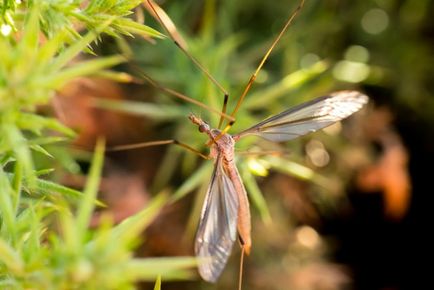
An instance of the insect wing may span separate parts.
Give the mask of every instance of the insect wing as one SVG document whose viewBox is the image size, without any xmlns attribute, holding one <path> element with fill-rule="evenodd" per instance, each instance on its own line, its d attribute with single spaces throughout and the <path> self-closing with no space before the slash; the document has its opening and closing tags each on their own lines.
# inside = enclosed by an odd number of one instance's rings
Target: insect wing
<svg viewBox="0 0 434 290">
<path fill-rule="evenodd" d="M 237 236 L 237 217 L 239 204 L 237 195 L 233 184 L 226 174 L 222 164 L 221 156 L 216 159 L 215 166 L 210 185 L 207 191 L 205 201 L 202 210 L 201 217 L 196 237 L 195 248 L 196 257 L 205 258 L 198 266 L 199 272 L 203 279 L 210 282 L 214 282 L 218 279 L 226 264 L 235 240 Z"/>
<path fill-rule="evenodd" d="M 339 91 L 327 96 L 323 96 L 290 109 L 279 114 L 271 117 L 248 129 L 241 132 L 233 137 L 238 139 L 247 135 L 256 135 L 272 141 L 278 142 L 287 141 L 317 130 L 321 129 L 347 117 L 361 109 L 368 101 L 367 96 L 355 91 Z"/>
</svg>

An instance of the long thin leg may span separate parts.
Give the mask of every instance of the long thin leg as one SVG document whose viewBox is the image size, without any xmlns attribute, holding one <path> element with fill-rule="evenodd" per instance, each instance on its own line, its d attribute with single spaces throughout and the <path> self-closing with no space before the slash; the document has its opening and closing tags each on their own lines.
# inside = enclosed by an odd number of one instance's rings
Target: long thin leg
<svg viewBox="0 0 434 290">
<path fill-rule="evenodd" d="M 196 149 L 184 143 L 178 141 L 174 139 L 169 139 L 171 140 L 163 140 L 146 142 L 124 145 L 115 146 L 107 148 L 106 152 L 113 152 L 127 150 L 143 148 L 147 147 L 165 145 L 172 144 L 177 145 L 188 150 L 189 151 L 196 154 L 205 159 L 211 159 L 210 155 L 205 155 Z"/>
<path fill-rule="evenodd" d="M 224 116 L 229 116 L 225 118 L 233 122 L 235 121 L 235 118 L 230 116 L 226 114 L 228 100 L 229 96 L 227 95 L 225 95 L 222 109 L 221 114 L 220 121 L 219 119 L 218 127 L 216 128 L 220 129 L 222 125 L 224 120 Z"/>
<path fill-rule="evenodd" d="M 206 75 L 211 82 L 213 82 L 224 95 L 224 101 L 223 110 L 219 124 L 223 122 L 223 117 L 229 120 L 229 122 L 233 122 L 235 120 L 232 117 L 228 118 L 225 113 L 227 100 L 229 95 L 225 88 L 218 82 L 200 62 L 188 52 L 186 46 L 181 43 L 175 35 L 173 35 L 172 29 L 170 29 L 162 19 L 160 13 L 163 11 L 158 12 L 156 7 L 159 7 L 151 0 L 147 0 L 147 3 L 153 12 L 161 26 L 165 29 L 167 33 L 173 41 L 186 56 L 191 59 L 194 64 Z"/>
<path fill-rule="evenodd" d="M 165 87 L 161 85 L 156 81 L 144 73 L 138 66 L 133 64 L 134 69 L 139 73 L 142 78 L 146 80 L 149 84 L 158 89 L 170 95 L 174 96 L 178 98 L 196 105 L 204 109 L 219 115 L 221 120 L 222 120 L 226 119 L 230 121 L 234 121 L 235 119 L 224 112 L 222 112 L 216 109 L 196 100 L 185 95 L 172 89 Z M 225 101 L 227 104 L 227 97 L 225 97 Z"/>
<path fill-rule="evenodd" d="M 241 290 L 242 288 L 243 271 L 244 255 L 245 251 L 243 245 L 241 248 L 240 262 L 239 273 L 239 281 L 238 290 Z"/>
<path fill-rule="evenodd" d="M 169 35 L 173 41 L 175 41 L 182 47 L 187 50 L 188 49 L 188 45 L 176 28 L 176 26 L 171 19 L 163 9 L 157 4 L 152 0 L 151 1 L 147 0 L 142 2 L 147 11 L 160 23 L 163 22 L 162 26 L 163 26 L 165 30 L 169 33 Z"/>
<path fill-rule="evenodd" d="M 239 109 L 245 97 L 250 89 L 256 78 L 259 72 L 265 63 L 274 48 L 280 40 L 301 9 L 303 8 L 305 0 L 301 0 L 299 4 L 295 10 L 289 18 L 285 24 L 283 28 L 270 47 L 262 59 L 254 73 L 251 76 L 243 92 L 239 98 L 236 105 L 234 109 L 230 115 L 230 116 L 234 118 Z M 231 128 L 235 121 L 229 121 L 225 128 L 221 131 L 220 135 L 215 138 L 217 140 Z"/>
</svg>

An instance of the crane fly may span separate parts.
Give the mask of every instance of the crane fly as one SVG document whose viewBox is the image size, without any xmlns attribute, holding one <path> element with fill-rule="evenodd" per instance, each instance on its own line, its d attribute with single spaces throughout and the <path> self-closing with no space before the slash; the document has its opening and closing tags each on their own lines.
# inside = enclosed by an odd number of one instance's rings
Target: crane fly
<svg viewBox="0 0 434 290">
<path fill-rule="evenodd" d="M 225 133 L 217 140 L 221 133 L 219 129 L 213 129 L 201 119 L 194 115 L 190 115 L 189 119 L 198 126 L 200 132 L 207 134 L 212 142 L 209 158 L 214 159 L 214 170 L 207 191 L 201 214 L 195 242 L 195 254 L 199 257 L 207 259 L 199 265 L 199 272 L 203 279 L 210 282 L 215 282 L 222 272 L 230 255 L 234 243 L 238 236 L 243 253 L 249 254 L 251 247 L 251 229 L 249 204 L 245 188 L 241 179 L 235 163 L 234 148 L 236 142 L 244 136 L 255 135 L 271 141 L 280 142 L 287 141 L 328 126 L 347 117 L 356 112 L 368 101 L 368 97 L 356 91 L 339 91 L 302 104 L 271 117 L 235 135 Z"/>
<path fill-rule="evenodd" d="M 194 63 L 224 95 L 222 112 L 217 112 L 220 116 L 218 129 L 214 129 L 200 118 L 192 114 L 189 117 L 190 121 L 198 126 L 199 131 L 208 135 L 209 139 L 210 153 L 206 155 L 188 145 L 175 140 L 166 140 L 147 142 L 113 147 L 111 151 L 130 149 L 161 145 L 175 144 L 193 152 L 206 159 L 214 159 L 214 168 L 202 209 L 194 247 L 195 255 L 203 260 L 198 267 L 201 276 L 205 281 L 216 282 L 223 270 L 231 253 L 234 242 L 238 239 L 242 248 L 242 256 L 251 252 L 251 228 L 249 202 L 246 191 L 236 166 L 234 148 L 237 141 L 246 136 L 253 135 L 275 142 L 281 142 L 288 141 L 323 128 L 348 117 L 362 108 L 368 101 L 368 97 L 356 91 L 339 91 L 307 102 L 268 118 L 245 130 L 233 135 L 227 133 L 235 121 L 235 116 L 258 74 L 271 52 L 304 4 L 304 0 L 301 1 L 267 51 L 247 83 L 232 112 L 228 115 L 226 111 L 229 94 L 211 75 L 187 50 L 173 30 L 173 23 L 166 24 L 169 18 L 152 0 L 147 0 L 147 4 L 151 12 L 165 29 L 169 36 L 185 55 L 191 59 Z M 174 90 L 163 87 L 148 76 L 141 73 L 148 83 L 168 94 L 206 108 L 207 106 Z M 220 130 L 225 119 L 228 123 Z M 211 112 L 216 112 L 214 108 L 209 108 Z M 240 289 L 242 279 L 240 270 Z"/>
</svg>

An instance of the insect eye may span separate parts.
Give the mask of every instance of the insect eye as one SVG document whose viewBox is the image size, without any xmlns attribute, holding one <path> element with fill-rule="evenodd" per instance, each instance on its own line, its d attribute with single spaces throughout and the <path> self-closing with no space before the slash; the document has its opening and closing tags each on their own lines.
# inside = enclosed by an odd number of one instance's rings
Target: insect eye
<svg viewBox="0 0 434 290">
<path fill-rule="evenodd" d="M 206 130 L 206 126 L 204 125 L 200 125 L 198 128 L 201 133 L 205 132 Z"/>
</svg>

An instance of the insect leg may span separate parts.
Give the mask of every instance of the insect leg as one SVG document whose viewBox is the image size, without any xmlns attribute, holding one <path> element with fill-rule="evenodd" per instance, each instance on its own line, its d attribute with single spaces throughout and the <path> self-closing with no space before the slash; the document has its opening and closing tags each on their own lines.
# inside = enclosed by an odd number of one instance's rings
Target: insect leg
<svg viewBox="0 0 434 290">
<path fill-rule="evenodd" d="M 182 43 L 181 39 L 174 34 L 174 29 L 170 29 L 167 24 L 163 21 L 162 17 L 163 16 L 168 19 L 170 19 L 159 6 L 151 0 L 147 0 L 147 7 L 150 7 L 151 12 L 153 13 L 160 24 L 162 26 L 174 43 L 195 65 L 224 95 L 224 103 L 222 113 L 220 113 L 221 118 L 219 124 L 223 123 L 223 118 L 228 120 L 229 122 L 233 122 L 234 118 L 229 116 L 225 114 L 226 110 L 226 105 L 228 97 L 228 92 L 211 74 L 187 49 L 186 45 Z M 174 26 L 171 20 L 169 23 Z M 160 13 L 164 13 L 163 15 Z"/>
<path fill-rule="evenodd" d="M 241 290 L 242 288 L 243 271 L 244 255 L 245 251 L 243 246 L 241 249 L 240 259 L 239 274 L 239 281 L 238 290 Z"/>
<path fill-rule="evenodd" d="M 205 159 L 211 159 L 211 157 L 202 153 L 196 149 L 184 143 L 178 141 L 174 139 L 169 139 L 171 140 L 164 140 L 145 142 L 123 145 L 115 146 L 107 148 L 106 152 L 113 152 L 127 150 L 136 149 L 154 146 L 167 145 L 172 144 L 177 145 L 188 150 L 189 151 L 196 154 Z"/>
<path fill-rule="evenodd" d="M 226 114 L 227 106 L 229 96 L 230 95 L 226 94 L 224 96 L 223 108 L 222 106 L 220 121 L 219 119 L 218 127 L 216 128 L 220 129 L 222 125 L 225 118 L 229 120 L 234 122 L 235 120 L 235 118 L 230 116 Z M 226 116 L 228 117 L 223 117 Z"/>
<path fill-rule="evenodd" d="M 207 105 L 192 98 L 187 96 L 186 95 L 174 90 L 163 86 L 143 72 L 138 66 L 134 65 L 135 70 L 139 73 L 142 78 L 146 80 L 149 84 L 159 90 L 160 90 L 165 93 L 176 97 L 185 101 L 191 103 L 211 112 L 212 112 L 221 116 L 221 120 L 225 119 L 232 120 L 236 119 L 232 117 L 225 113 L 225 111 L 223 112 Z M 227 102 L 227 98 L 225 97 L 226 102 Z"/>
<path fill-rule="evenodd" d="M 303 7 L 305 0 L 301 0 L 297 7 L 286 22 L 284 26 L 262 59 L 257 68 L 251 76 L 246 86 L 245 87 L 243 92 L 239 98 L 236 105 L 234 109 L 230 115 L 230 116 L 234 118 L 239 109 L 245 97 L 256 79 L 259 72 L 262 68 L 272 51 L 295 18 Z M 227 133 L 234 123 L 234 121 L 229 121 L 225 128 L 221 132 L 215 139 L 217 140 L 221 138 L 221 136 Z"/>
</svg>

